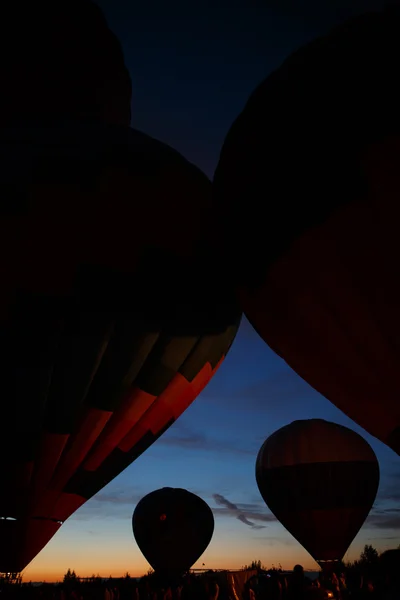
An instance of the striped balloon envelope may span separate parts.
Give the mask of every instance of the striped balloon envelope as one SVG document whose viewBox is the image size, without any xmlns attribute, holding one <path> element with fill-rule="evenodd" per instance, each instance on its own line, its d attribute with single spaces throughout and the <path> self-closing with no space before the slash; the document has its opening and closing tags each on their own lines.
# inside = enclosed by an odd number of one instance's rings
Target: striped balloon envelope
<svg viewBox="0 0 400 600">
<path fill-rule="evenodd" d="M 2 294 L 0 300 L 1 397 L 2 401 L 0 451 L 3 466 L 0 499 L 0 571 L 15 572 L 25 567 L 52 537 L 66 519 L 154 443 L 202 391 L 221 364 L 235 338 L 241 312 L 213 253 L 201 242 L 211 211 L 210 181 L 202 173 L 171 148 L 133 129 L 69 123 L 47 126 L 27 124 L 1 132 L 0 152 L 1 212 L 0 230 Z"/>
<path fill-rule="evenodd" d="M 376 496 L 379 484 L 379 465 L 373 449 L 359 434 L 343 426 L 320 419 L 295 421 L 272 434 L 264 443 L 258 454 L 256 464 L 256 481 L 263 499 L 274 515 L 324 569 L 328 569 L 342 558 L 370 512 Z"/>
<path fill-rule="evenodd" d="M 153 568 L 156 574 L 166 577 L 178 577 L 191 568 L 204 552 L 208 546 L 212 538 L 214 530 L 214 518 L 212 510 L 203 499 L 187 490 L 178 488 L 162 488 L 148 494 L 140 500 L 133 513 L 132 524 L 135 539 L 143 554 Z"/>
<path fill-rule="evenodd" d="M 398 6 L 387 10 L 358 17 L 295 52 L 256 89 L 226 137 L 214 179 L 214 196 L 218 213 L 218 241 L 224 231 L 222 247 L 235 279 L 244 313 L 266 343 L 304 379 L 363 428 L 400 454 L 400 405 L 399 401 L 400 339 L 400 281 L 398 263 L 400 248 L 398 225 L 400 218 L 400 148 L 399 87 L 392 73 L 397 72 L 400 52 L 400 11 Z"/>
</svg>

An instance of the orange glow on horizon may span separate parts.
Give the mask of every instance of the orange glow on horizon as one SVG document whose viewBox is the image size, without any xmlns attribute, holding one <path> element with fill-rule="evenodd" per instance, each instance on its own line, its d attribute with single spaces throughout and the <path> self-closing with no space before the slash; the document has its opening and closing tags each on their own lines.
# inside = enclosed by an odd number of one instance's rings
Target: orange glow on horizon
<svg viewBox="0 0 400 600">
<path fill-rule="evenodd" d="M 141 577 L 151 568 L 138 549 L 135 547 L 135 552 L 121 544 L 121 548 L 117 551 L 109 554 L 106 548 L 102 548 L 103 552 L 94 550 L 89 554 L 83 555 L 79 554 L 71 548 L 62 548 L 52 552 L 47 546 L 30 565 L 23 571 L 23 581 L 45 581 L 51 583 L 62 581 L 64 575 L 68 568 L 75 571 L 79 577 L 90 577 L 95 574 L 104 577 L 123 577 L 127 572 L 133 577 Z M 268 567 L 281 565 L 284 570 L 291 570 L 296 563 L 300 562 L 306 570 L 316 570 L 318 566 L 304 549 L 296 545 L 286 548 L 282 547 L 277 550 L 270 548 L 260 549 L 259 544 L 249 543 L 245 539 L 239 549 L 223 543 L 213 543 L 212 547 L 192 566 L 196 569 L 217 569 L 238 570 L 253 560 L 259 560 Z"/>
<path fill-rule="evenodd" d="M 96 575 L 106 578 L 110 576 L 117 578 L 122 577 L 128 572 L 131 577 L 140 577 L 146 574 L 150 567 L 146 560 L 139 555 L 135 560 L 131 560 L 125 555 L 118 553 L 110 557 L 105 554 L 101 558 L 97 556 L 84 559 L 70 555 L 63 560 L 61 556 L 50 556 L 44 561 L 40 555 L 23 571 L 23 581 L 45 581 L 51 583 L 60 582 L 68 568 L 75 571 L 79 577 L 89 577 Z M 232 548 L 219 551 L 209 552 L 198 560 L 193 566 L 194 569 L 217 569 L 238 570 L 253 560 L 260 560 L 267 568 L 280 565 L 284 570 L 291 570 L 295 564 L 301 563 L 306 571 L 314 571 L 319 569 L 318 564 L 300 547 L 295 546 L 273 552 L 271 548 L 260 552 L 255 548 L 246 550 L 241 548 L 239 552 L 232 552 Z M 356 558 L 362 548 L 357 548 L 349 558 Z"/>
<path fill-rule="evenodd" d="M 34 570 L 27 567 L 23 573 L 23 582 L 40 582 L 55 583 L 62 582 L 64 575 L 68 568 L 75 571 L 79 577 L 85 578 L 98 575 L 103 578 L 113 577 L 114 578 L 123 578 L 128 571 L 130 576 L 139 578 L 145 575 L 151 566 L 147 564 L 145 568 L 130 568 L 126 564 L 126 568 L 103 570 L 99 572 L 98 570 L 88 570 L 80 569 L 78 564 L 64 569 L 59 568 L 54 570 Z M 234 571 L 242 569 L 243 565 L 251 561 L 240 561 L 235 563 L 220 561 L 214 564 L 202 566 L 202 563 L 196 563 L 192 569 L 229 570 Z M 318 570 L 318 566 L 311 558 L 308 564 L 302 562 L 305 571 L 313 571 Z M 296 563 L 301 562 L 294 560 L 281 565 L 283 570 L 291 570 Z M 266 564 L 267 568 L 273 564 Z"/>
<path fill-rule="evenodd" d="M 115 520 L 111 527 L 108 519 L 76 520 L 64 523 L 62 532 L 54 537 L 42 551 L 23 572 L 23 581 L 45 581 L 50 583 L 62 581 L 64 575 L 68 569 L 74 570 L 79 577 L 90 577 L 94 575 L 104 577 L 123 577 L 127 572 L 133 577 L 140 577 L 147 573 L 150 567 L 137 545 L 125 519 Z M 308 553 L 283 527 L 275 523 L 260 531 L 245 528 L 240 524 L 222 519 L 216 521 L 216 532 L 208 548 L 192 567 L 196 569 L 216 569 L 237 570 L 255 560 L 259 560 L 268 568 L 281 565 L 284 570 L 292 570 L 295 564 L 302 564 L 305 570 L 315 571 L 320 568 Z M 380 552 L 399 545 L 400 539 L 396 540 L 376 537 L 376 531 L 364 528 L 353 542 L 343 560 L 352 561 L 359 557 L 365 544 L 372 544 Z"/>
</svg>

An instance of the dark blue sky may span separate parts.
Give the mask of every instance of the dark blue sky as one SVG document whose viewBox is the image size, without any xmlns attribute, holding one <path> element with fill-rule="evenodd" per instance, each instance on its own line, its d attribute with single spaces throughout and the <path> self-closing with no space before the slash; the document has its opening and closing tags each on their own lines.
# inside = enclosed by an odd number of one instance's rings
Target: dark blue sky
<svg viewBox="0 0 400 600">
<path fill-rule="evenodd" d="M 262 341 L 245 320 L 230 354 L 213 381 L 182 417 L 160 440 L 113 482 L 67 521 L 54 539 L 27 569 L 26 578 L 60 578 L 68 567 L 75 568 L 81 575 L 100 574 L 143 573 L 148 567 L 132 538 L 131 515 L 136 502 L 147 493 L 162 486 L 180 486 L 199 494 L 215 509 L 216 525 L 214 539 L 200 562 L 216 568 L 236 568 L 257 557 L 267 564 L 280 562 L 290 569 L 296 561 L 315 568 L 313 560 L 273 517 L 263 504 L 254 477 L 255 458 L 261 444 L 270 433 L 295 419 L 320 417 L 349 426 L 365 436 L 380 459 L 382 479 L 377 503 L 367 523 L 351 547 L 348 557 L 355 557 L 364 543 L 371 543 L 383 549 L 400 544 L 400 463 L 398 457 L 381 443 L 366 434 L 290 370 Z M 112 28 L 121 40 L 133 84 L 133 126 L 173 146 L 212 177 L 224 137 L 252 90 L 297 47 L 364 7 L 382 6 L 385 2 L 329 0 L 310 1 L 208 0 L 165 1 L 139 0 L 98 0 Z"/>
<path fill-rule="evenodd" d="M 383 6 L 384 0 L 311 0 L 144 0 L 97 0 L 112 28 L 121 40 L 133 83 L 133 116 L 132 125 L 172 145 L 212 177 L 223 140 L 231 124 L 243 107 L 251 91 L 296 48 L 352 14 L 360 12 L 366 7 Z"/>
</svg>

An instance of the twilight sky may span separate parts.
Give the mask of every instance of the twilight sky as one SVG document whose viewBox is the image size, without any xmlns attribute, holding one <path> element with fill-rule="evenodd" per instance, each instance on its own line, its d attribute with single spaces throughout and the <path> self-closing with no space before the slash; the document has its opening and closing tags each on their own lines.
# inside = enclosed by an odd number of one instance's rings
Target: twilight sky
<svg viewBox="0 0 400 600">
<path fill-rule="evenodd" d="M 349 550 L 347 558 L 354 558 L 367 542 L 383 550 L 400 544 L 400 459 L 390 450 L 366 433 L 298 377 L 262 341 L 245 320 L 229 356 L 210 385 L 170 430 L 130 467 L 69 519 L 54 538 L 25 571 L 24 579 L 55 581 L 72 567 L 80 576 L 101 575 L 143 574 L 149 567 L 132 538 L 131 517 L 137 501 L 148 492 L 164 486 L 183 487 L 203 497 L 213 507 L 216 523 L 214 538 L 197 566 L 205 563 L 208 568 L 238 568 L 254 559 L 260 559 L 267 565 L 282 563 L 283 568 L 292 568 L 297 561 L 309 568 L 317 568 L 308 554 L 274 518 L 265 506 L 256 486 L 254 472 L 256 455 L 264 439 L 275 430 L 298 418 L 323 418 L 345 425 L 364 435 L 376 452 L 381 465 L 381 484 L 376 504 L 368 520 Z M 353 0 L 351 8 L 345 0 L 189 0 L 134 0 L 98 0 L 112 28 L 120 38 L 133 82 L 132 125 L 171 145 L 212 177 L 224 137 L 251 92 L 290 52 L 343 19 L 366 8 L 383 6 L 383 1 Z"/>
</svg>

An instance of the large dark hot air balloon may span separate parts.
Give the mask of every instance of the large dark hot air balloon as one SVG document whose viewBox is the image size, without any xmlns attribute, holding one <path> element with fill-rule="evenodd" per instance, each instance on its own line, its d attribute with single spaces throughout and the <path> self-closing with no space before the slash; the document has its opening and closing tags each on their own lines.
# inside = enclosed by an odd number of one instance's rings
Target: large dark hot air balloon
<svg viewBox="0 0 400 600">
<path fill-rule="evenodd" d="M 364 428 L 400 454 L 400 404 L 399 400 L 400 342 L 400 283 L 398 261 L 400 246 L 398 227 L 400 216 L 400 89 L 393 74 L 398 71 L 400 56 L 400 11 L 399 7 L 379 13 L 373 13 L 358 17 L 296 52 L 254 92 L 226 138 L 214 180 L 214 198 L 219 212 L 218 237 L 224 230 L 223 247 L 235 277 L 244 312 L 264 340 L 303 378 Z"/>
<path fill-rule="evenodd" d="M 259 452 L 256 463 L 256 479 L 262 497 L 275 516 L 323 568 L 328 568 L 342 558 L 367 517 L 375 499 L 379 484 L 379 465 L 374 452 L 368 443 L 358 434 L 346 427 L 319 419 L 295 421 L 272 434 L 264 443 Z"/>
<path fill-rule="evenodd" d="M 202 173 L 171 148 L 139 132 L 127 129 L 67 122 L 63 125 L 28 125 L 1 130 L 0 149 L 1 214 L 0 229 L 2 294 L 0 300 L 0 356 L 1 386 L 0 459 L 2 463 L 0 509 L 0 571 L 18 572 L 25 567 L 73 512 L 137 458 L 179 417 L 206 385 L 221 364 L 235 336 L 241 315 L 213 253 L 201 242 L 211 211 L 211 184 Z"/>
<path fill-rule="evenodd" d="M 196 495 L 184 489 L 176 488 L 163 488 L 150 493 L 140 500 L 134 511 L 132 521 L 134 537 L 141 551 L 156 573 L 166 576 L 178 576 L 191 568 L 192 566 L 204 552 L 210 543 L 214 530 L 214 519 L 212 511 L 206 502 Z"/>
<path fill-rule="evenodd" d="M 2 89 L 0 100 L 0 125 L 19 120 L 27 115 L 42 118 L 49 121 L 67 116 L 82 120 L 101 121 L 114 124 L 129 125 L 131 116 L 131 82 L 119 41 L 109 28 L 100 8 L 90 0 L 17 0 L 13 2 L 2 3 L 0 25 L 0 66 Z"/>
</svg>

